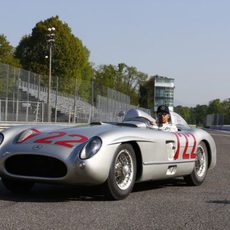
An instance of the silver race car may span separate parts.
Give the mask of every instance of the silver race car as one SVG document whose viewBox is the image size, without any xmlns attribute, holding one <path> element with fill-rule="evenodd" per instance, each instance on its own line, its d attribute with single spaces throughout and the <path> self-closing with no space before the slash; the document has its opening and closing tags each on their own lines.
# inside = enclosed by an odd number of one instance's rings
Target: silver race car
<svg viewBox="0 0 230 230">
<path fill-rule="evenodd" d="M 102 185 L 107 196 L 113 199 L 123 199 L 129 195 L 133 188 L 135 182 L 141 182 L 151 180 L 157 180 L 183 176 L 186 182 L 191 185 L 200 185 L 205 179 L 208 169 L 212 169 L 216 164 L 216 147 L 213 138 L 204 130 L 189 127 L 182 117 L 175 113 L 171 114 L 172 122 L 178 126 L 178 132 L 168 132 L 156 129 L 150 125 L 153 118 L 141 110 L 131 109 L 120 123 L 104 122 L 91 123 L 89 126 L 75 127 L 66 127 L 58 125 L 26 125 L 16 126 L 5 130 L 0 133 L 0 174 L 3 184 L 10 190 L 14 192 L 25 192 L 30 190 L 35 183 L 52 183 L 91 186 Z"/>
</svg>

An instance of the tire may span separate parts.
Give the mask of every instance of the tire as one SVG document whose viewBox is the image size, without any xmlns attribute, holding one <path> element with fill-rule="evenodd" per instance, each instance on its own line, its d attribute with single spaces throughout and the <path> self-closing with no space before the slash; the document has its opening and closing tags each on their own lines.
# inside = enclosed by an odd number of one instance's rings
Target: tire
<svg viewBox="0 0 230 230">
<path fill-rule="evenodd" d="M 2 182 L 8 190 L 14 193 L 20 193 L 20 194 L 24 193 L 28 193 L 32 188 L 34 184 L 34 183 L 29 181 L 15 180 L 6 178 L 2 178 Z"/>
<path fill-rule="evenodd" d="M 136 178 L 136 173 L 137 169 L 136 158 L 135 153 L 132 146 L 129 144 L 121 144 L 117 149 L 112 162 L 108 178 L 105 184 L 106 194 L 106 195 L 109 199 L 116 200 L 120 200 L 125 198 L 129 195 L 133 188 Z"/>
<path fill-rule="evenodd" d="M 197 147 L 197 151 L 196 152 L 197 156 L 194 168 L 192 174 L 189 175 L 184 177 L 185 180 L 188 185 L 197 186 L 201 185 L 205 179 L 207 173 L 208 167 L 208 151 L 206 146 L 204 142 L 200 142 Z"/>
</svg>

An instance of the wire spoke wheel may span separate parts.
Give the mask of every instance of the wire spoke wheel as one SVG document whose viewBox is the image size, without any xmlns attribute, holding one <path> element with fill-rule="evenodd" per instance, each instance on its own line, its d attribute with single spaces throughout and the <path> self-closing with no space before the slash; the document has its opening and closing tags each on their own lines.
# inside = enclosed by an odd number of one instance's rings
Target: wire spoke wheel
<svg viewBox="0 0 230 230">
<path fill-rule="evenodd" d="M 129 152 L 125 149 L 123 150 L 121 150 L 118 154 L 115 161 L 115 169 L 114 167 L 115 180 L 118 187 L 122 190 L 124 190 L 128 188 L 132 182 L 134 167 L 132 158 Z"/>
<path fill-rule="evenodd" d="M 208 151 L 205 143 L 203 141 L 199 143 L 197 147 L 196 154 L 197 155 L 194 168 L 191 174 L 186 176 L 184 176 L 184 178 L 188 185 L 197 186 L 203 183 L 207 174 L 208 166 Z"/>
<path fill-rule="evenodd" d="M 114 158 L 110 168 L 110 170 L 108 178 L 105 184 L 106 192 L 106 194 L 110 199 L 117 200 L 123 199 L 128 196 L 130 192 L 131 192 L 135 182 L 136 178 L 136 156 L 133 147 L 129 144 L 121 144 L 117 149 L 114 155 Z"/>
<path fill-rule="evenodd" d="M 207 156 L 206 156 L 204 148 L 200 145 L 197 150 L 197 157 L 195 165 L 195 169 L 197 176 L 202 177 L 206 173 L 207 167 Z"/>
</svg>

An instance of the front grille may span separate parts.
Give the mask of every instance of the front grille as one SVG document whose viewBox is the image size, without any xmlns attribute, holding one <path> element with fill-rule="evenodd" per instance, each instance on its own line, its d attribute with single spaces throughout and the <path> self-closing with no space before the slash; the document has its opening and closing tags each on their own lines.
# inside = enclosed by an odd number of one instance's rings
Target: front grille
<svg viewBox="0 0 230 230">
<path fill-rule="evenodd" d="M 5 167 L 7 171 L 8 172 L 12 174 L 23 176 L 38 177 L 53 178 L 57 178 L 65 176 L 67 172 L 67 169 L 64 163 L 57 159 L 45 156 L 33 155 L 18 155 L 16 156 L 12 156 L 7 159 L 5 163 Z"/>
</svg>

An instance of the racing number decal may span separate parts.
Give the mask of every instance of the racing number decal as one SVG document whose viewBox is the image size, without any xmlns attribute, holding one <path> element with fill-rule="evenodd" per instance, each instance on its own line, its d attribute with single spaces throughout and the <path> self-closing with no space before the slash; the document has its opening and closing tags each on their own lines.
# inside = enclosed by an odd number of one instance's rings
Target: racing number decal
<svg viewBox="0 0 230 230">
<path fill-rule="evenodd" d="M 191 153 L 191 159 L 195 159 L 196 158 L 195 149 L 196 151 L 196 146 L 197 142 L 196 144 L 196 139 L 194 135 L 193 134 L 189 134 L 187 135 L 191 135 L 193 139 L 194 143 L 193 142 L 193 147 Z"/>
<path fill-rule="evenodd" d="M 53 131 L 48 133 L 52 135 L 44 138 L 38 139 L 33 142 L 38 143 L 44 143 L 49 144 L 54 143 L 54 144 L 63 146 L 71 148 L 75 145 L 69 143 L 80 143 L 84 142 L 88 140 L 88 138 L 82 135 L 78 134 L 74 134 L 66 135 L 66 133 L 64 132 L 57 132 Z M 77 139 L 72 140 L 64 139 L 66 140 L 57 141 L 55 142 L 54 140 L 55 138 L 64 137 L 62 136 L 77 137 Z"/>
<path fill-rule="evenodd" d="M 181 141 L 184 140 L 185 140 L 185 146 L 182 155 L 182 159 L 195 159 L 196 157 L 195 151 L 196 149 L 196 140 L 195 136 L 191 133 L 175 133 L 177 140 L 177 149 L 174 158 L 174 160 L 178 159 L 181 148 Z M 193 146 L 191 152 L 192 153 L 188 153 L 187 151 L 189 146 Z"/>
<path fill-rule="evenodd" d="M 179 134 L 177 133 L 175 133 L 177 140 L 177 149 L 175 154 L 174 157 L 175 160 L 178 159 L 179 154 L 180 150 L 180 143 Z"/>
<path fill-rule="evenodd" d="M 55 142 L 55 144 L 61 145 L 66 147 L 70 147 L 70 148 L 74 146 L 69 143 L 80 143 L 88 140 L 88 138 L 84 136 L 77 134 L 70 134 L 72 135 L 67 135 L 71 137 L 77 137 L 81 139 L 71 140 L 64 140 Z"/>
<path fill-rule="evenodd" d="M 22 143 L 28 140 L 29 139 L 34 137 L 40 134 L 41 132 L 34 128 L 31 129 L 32 133 L 31 134 L 27 136 L 28 135 L 24 135 L 22 134 L 26 132 L 27 131 L 23 131 L 20 135 L 21 136 L 17 141 L 17 143 Z"/>
<path fill-rule="evenodd" d="M 57 134 L 55 135 L 54 135 L 40 139 L 36 140 L 35 143 L 48 143 L 46 144 L 51 143 L 52 143 L 52 139 L 64 136 L 66 133 L 64 132 L 49 132 L 49 134 Z"/>
</svg>

